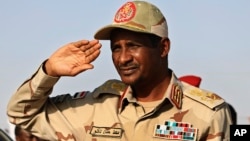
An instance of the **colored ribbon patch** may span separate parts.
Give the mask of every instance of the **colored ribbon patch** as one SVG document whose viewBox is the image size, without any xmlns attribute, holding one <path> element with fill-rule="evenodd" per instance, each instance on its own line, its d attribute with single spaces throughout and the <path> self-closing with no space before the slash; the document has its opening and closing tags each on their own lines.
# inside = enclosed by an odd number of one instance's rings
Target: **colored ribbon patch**
<svg viewBox="0 0 250 141">
<path fill-rule="evenodd" d="M 155 128 L 153 136 L 155 137 L 172 140 L 179 140 L 194 141 L 196 140 L 197 132 L 198 129 L 196 128 L 192 128 L 192 125 L 188 123 L 179 122 L 171 121 L 166 121 L 164 125 L 156 125 Z"/>
</svg>

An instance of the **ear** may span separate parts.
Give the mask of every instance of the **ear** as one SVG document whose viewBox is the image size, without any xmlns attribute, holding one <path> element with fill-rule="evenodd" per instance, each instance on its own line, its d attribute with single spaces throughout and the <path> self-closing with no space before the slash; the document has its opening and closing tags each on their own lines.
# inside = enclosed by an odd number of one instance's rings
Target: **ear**
<svg viewBox="0 0 250 141">
<path fill-rule="evenodd" d="M 161 53 L 161 57 L 166 57 L 168 54 L 170 50 L 170 42 L 169 38 L 162 38 L 161 41 L 161 46 L 162 50 Z"/>
</svg>

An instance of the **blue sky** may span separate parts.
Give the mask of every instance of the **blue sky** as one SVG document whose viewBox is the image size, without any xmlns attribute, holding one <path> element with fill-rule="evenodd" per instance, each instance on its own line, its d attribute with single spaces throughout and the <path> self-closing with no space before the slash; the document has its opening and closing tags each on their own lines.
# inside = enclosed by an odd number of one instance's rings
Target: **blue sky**
<svg viewBox="0 0 250 141">
<path fill-rule="evenodd" d="M 250 116 L 249 104 L 250 94 L 249 86 L 250 82 L 250 65 L 246 62 L 250 60 L 250 1 L 246 0 L 208 0 L 206 1 L 194 0 L 183 1 L 179 0 L 147 0 L 158 6 L 167 19 L 169 27 L 169 35 L 171 42 L 171 50 L 169 56 L 169 67 L 174 70 L 177 76 L 189 74 L 194 74 L 202 77 L 201 87 L 214 92 L 218 94 L 234 106 L 238 113 L 238 124 L 250 124 L 246 117 Z M 116 11 L 126 0 L 77 0 L 73 1 L 61 0 L 60 2 L 46 0 L 42 1 L 34 1 L 30 0 L 20 1 L 0 1 L 0 53 L 1 57 L 0 82 L 1 101 L 0 104 L 0 128 L 8 128 L 6 112 L 6 106 L 10 97 L 24 80 L 32 75 L 43 61 L 50 56 L 53 52 L 64 44 L 82 39 L 93 39 L 93 36 L 97 29 L 111 22 Z M 95 67 L 94 69 L 83 73 L 75 77 L 65 77 L 60 79 L 54 90 L 53 95 L 68 93 L 73 93 L 82 90 L 92 90 L 108 79 L 119 78 L 113 66 L 111 59 L 111 54 L 108 41 L 101 41 L 103 45 L 100 56 L 94 63 Z"/>
</svg>

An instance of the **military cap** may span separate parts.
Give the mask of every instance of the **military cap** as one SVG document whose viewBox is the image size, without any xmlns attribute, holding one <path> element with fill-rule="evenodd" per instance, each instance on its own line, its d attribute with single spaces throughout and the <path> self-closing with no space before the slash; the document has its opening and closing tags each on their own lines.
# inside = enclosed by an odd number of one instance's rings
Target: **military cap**
<svg viewBox="0 0 250 141">
<path fill-rule="evenodd" d="M 109 40 L 110 38 L 110 34 L 113 29 L 119 28 L 128 30 L 136 32 L 146 33 L 156 35 L 160 37 L 168 37 L 168 31 L 167 22 L 164 16 L 160 10 L 154 5 L 148 2 L 144 1 L 130 1 L 128 2 L 127 2 L 119 8 L 114 17 L 113 22 L 112 24 L 105 26 L 97 31 L 94 36 L 96 39 L 105 40 Z"/>
</svg>

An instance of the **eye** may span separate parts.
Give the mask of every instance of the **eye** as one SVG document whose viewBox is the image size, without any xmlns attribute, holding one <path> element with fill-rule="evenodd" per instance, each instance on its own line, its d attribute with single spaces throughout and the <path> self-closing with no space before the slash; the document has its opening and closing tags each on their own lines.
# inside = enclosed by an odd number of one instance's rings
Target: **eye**
<svg viewBox="0 0 250 141">
<path fill-rule="evenodd" d="M 132 42 L 128 42 L 127 45 L 130 49 L 136 49 L 140 47 L 141 47 L 141 45 L 137 43 Z"/>
<path fill-rule="evenodd" d="M 115 45 L 111 45 L 111 50 L 112 52 L 116 52 L 120 50 L 121 46 L 119 45 L 113 44 Z"/>
</svg>

